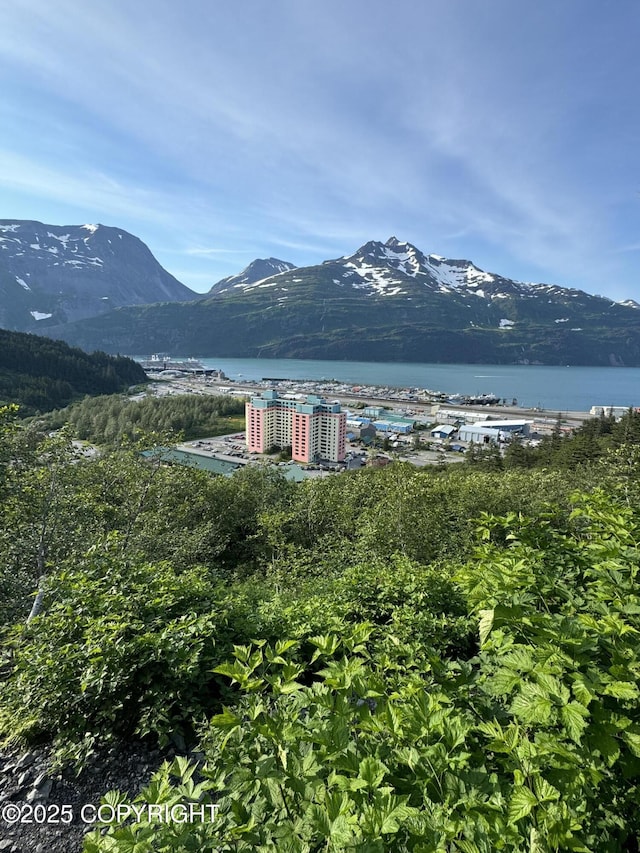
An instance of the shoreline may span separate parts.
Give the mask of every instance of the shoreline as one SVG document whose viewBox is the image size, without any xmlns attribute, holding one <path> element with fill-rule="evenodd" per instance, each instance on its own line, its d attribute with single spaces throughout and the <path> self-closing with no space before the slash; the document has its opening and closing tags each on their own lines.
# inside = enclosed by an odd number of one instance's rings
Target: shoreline
<svg viewBox="0 0 640 853">
<path fill-rule="evenodd" d="M 492 419 L 507 419 L 515 417 L 531 420 L 538 431 L 551 431 L 559 420 L 564 427 L 575 428 L 594 416 L 589 411 L 546 409 L 539 407 L 528 407 L 515 405 L 463 404 L 442 399 L 435 399 L 436 394 L 445 398 L 444 392 L 430 392 L 435 396 L 416 399 L 415 389 L 399 387 L 393 389 L 387 385 L 352 385 L 350 390 L 344 388 L 352 383 L 338 382 L 339 388 L 333 388 L 336 380 L 315 380 L 281 379 L 268 381 L 217 379 L 199 375 L 168 378 L 149 377 L 155 382 L 166 383 L 187 393 L 229 394 L 250 396 L 271 388 L 283 393 L 316 394 L 322 397 L 329 397 L 347 405 L 356 403 L 360 405 L 389 404 L 392 411 L 400 410 L 418 415 L 417 420 L 422 420 L 428 415 L 436 420 L 438 410 L 455 411 L 463 417 L 467 414 L 487 414 Z"/>
<path fill-rule="evenodd" d="M 517 365 L 495 366 L 488 365 L 432 364 L 428 365 L 283 359 L 216 359 L 209 357 L 201 360 L 202 368 L 224 383 L 259 388 L 265 380 L 278 385 L 290 385 L 294 393 L 306 384 L 310 393 L 319 391 L 326 396 L 351 395 L 353 389 L 371 390 L 373 397 L 400 403 L 422 401 L 436 395 L 440 401 L 451 397 L 449 405 L 455 405 L 465 397 L 500 396 L 500 404 L 515 401 L 518 408 L 547 410 L 544 412 L 589 412 L 595 406 L 633 407 L 639 404 L 640 368 L 614 372 L 607 368 L 528 366 Z M 190 372 L 194 363 L 183 361 L 185 372 Z M 438 389 L 430 394 L 428 389 Z"/>
</svg>

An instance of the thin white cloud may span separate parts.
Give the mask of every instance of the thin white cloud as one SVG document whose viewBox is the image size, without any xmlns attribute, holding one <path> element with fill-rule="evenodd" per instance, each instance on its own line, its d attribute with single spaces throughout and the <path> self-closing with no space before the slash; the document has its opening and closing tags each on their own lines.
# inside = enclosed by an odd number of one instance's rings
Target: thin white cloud
<svg viewBox="0 0 640 853">
<path fill-rule="evenodd" d="M 151 222 L 166 223 L 168 219 L 169 198 L 158 192 L 146 190 L 136 185 L 125 185 L 106 174 L 89 170 L 73 174 L 67 169 L 55 169 L 14 152 L 0 149 L 0 185 L 10 190 L 55 200 L 64 204 L 93 211 L 101 211 L 106 215 L 125 215 Z"/>
<path fill-rule="evenodd" d="M 192 247 L 184 250 L 182 253 L 190 256 L 206 256 L 232 255 L 234 256 L 242 254 L 242 251 L 237 249 L 219 248 L 206 248 Z"/>
</svg>

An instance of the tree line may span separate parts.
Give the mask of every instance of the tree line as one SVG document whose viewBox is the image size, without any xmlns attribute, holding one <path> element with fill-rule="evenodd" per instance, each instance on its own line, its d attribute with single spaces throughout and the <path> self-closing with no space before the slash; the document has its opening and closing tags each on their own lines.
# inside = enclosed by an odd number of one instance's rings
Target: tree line
<svg viewBox="0 0 640 853">
<path fill-rule="evenodd" d="M 183 394 L 156 397 L 149 395 L 134 399 L 120 395 L 88 397 L 66 409 L 51 413 L 43 422 L 49 429 L 58 429 L 67 423 L 77 438 L 104 445 L 120 441 L 126 436 L 153 431 L 179 433 L 186 438 L 196 438 L 244 430 L 244 401 L 232 396 Z"/>
</svg>

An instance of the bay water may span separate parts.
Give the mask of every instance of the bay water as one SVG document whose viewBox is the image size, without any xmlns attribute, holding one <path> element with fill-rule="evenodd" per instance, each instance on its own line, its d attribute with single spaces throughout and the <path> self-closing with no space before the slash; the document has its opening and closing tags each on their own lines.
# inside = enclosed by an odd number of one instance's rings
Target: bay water
<svg viewBox="0 0 640 853">
<path fill-rule="evenodd" d="M 538 407 L 557 412 L 568 411 L 589 411 L 593 405 L 616 406 L 640 406 L 640 368 L 584 367 L 563 367 L 528 365 L 495 365 L 392 363 L 294 359 L 212 358 L 198 359 L 207 367 L 221 369 L 231 380 L 260 380 L 264 378 L 325 380 L 332 379 L 358 385 L 375 385 L 436 390 L 451 394 L 475 395 L 480 394 L 494 394 L 511 402 L 514 397 L 522 407 Z"/>
</svg>

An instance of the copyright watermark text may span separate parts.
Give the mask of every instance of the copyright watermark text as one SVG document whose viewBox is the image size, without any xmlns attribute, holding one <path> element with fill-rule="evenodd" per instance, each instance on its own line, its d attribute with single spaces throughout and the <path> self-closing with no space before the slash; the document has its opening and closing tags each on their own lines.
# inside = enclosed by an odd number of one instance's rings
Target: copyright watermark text
<svg viewBox="0 0 640 853">
<path fill-rule="evenodd" d="M 162 804 L 137 804 L 120 803 L 115 805 L 107 804 L 62 805 L 54 804 L 4 803 L 0 808 L 0 822 L 8 825 L 21 824 L 38 824 L 67 825 L 78 821 L 86 824 L 103 823 L 123 823 L 130 820 L 137 822 L 175 823 L 177 824 L 214 822 L 218 808 L 217 804 L 186 803 Z"/>
</svg>

